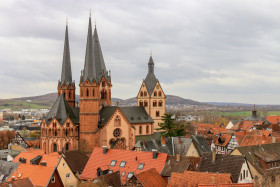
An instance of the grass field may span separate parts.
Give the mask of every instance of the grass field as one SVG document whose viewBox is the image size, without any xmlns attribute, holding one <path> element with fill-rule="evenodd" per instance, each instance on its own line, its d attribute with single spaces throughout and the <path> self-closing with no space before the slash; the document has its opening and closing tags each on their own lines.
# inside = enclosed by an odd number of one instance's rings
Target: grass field
<svg viewBox="0 0 280 187">
<path fill-rule="evenodd" d="M 214 112 L 214 115 L 219 116 L 241 116 L 245 117 L 246 116 L 250 116 L 252 115 L 252 111 L 243 111 L 239 112 Z M 261 116 L 276 115 L 280 115 L 280 111 L 268 111 L 265 113 L 261 111 L 260 111 L 257 113 Z"/>
</svg>

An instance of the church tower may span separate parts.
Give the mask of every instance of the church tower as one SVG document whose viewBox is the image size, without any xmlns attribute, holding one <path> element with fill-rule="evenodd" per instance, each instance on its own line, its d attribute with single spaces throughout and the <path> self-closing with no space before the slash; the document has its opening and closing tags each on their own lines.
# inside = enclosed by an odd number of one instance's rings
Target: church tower
<svg viewBox="0 0 280 187">
<path fill-rule="evenodd" d="M 154 62 L 151 54 L 148 64 L 148 73 L 142 84 L 138 94 L 137 97 L 137 105 L 140 106 L 144 106 L 146 110 L 150 117 L 154 120 L 153 127 L 153 132 L 158 130 L 155 129 L 159 128 L 159 124 L 162 123 L 161 116 L 163 116 L 166 111 L 166 104 L 165 106 L 166 101 L 166 97 L 159 82 L 154 73 Z"/>
<path fill-rule="evenodd" d="M 72 80 L 71 64 L 70 55 L 69 41 L 68 32 L 68 24 L 66 24 L 65 38 L 64 47 L 63 60 L 62 67 L 61 78 L 58 82 L 58 88 L 57 86 L 58 92 L 58 96 L 61 94 L 63 94 L 66 100 L 71 107 L 75 107 L 75 84 L 74 80 L 72 83 Z"/>
<path fill-rule="evenodd" d="M 95 27 L 93 37 L 92 32 L 91 17 L 89 17 L 89 21 L 86 51 L 84 68 L 81 73 L 80 82 L 80 115 L 79 150 L 87 152 L 92 152 L 93 148 L 100 146 L 100 134 L 98 131 L 98 124 L 101 119 L 99 119 L 99 112 L 103 105 L 111 106 L 111 77 L 106 69 L 97 32 L 96 25 Z"/>
</svg>

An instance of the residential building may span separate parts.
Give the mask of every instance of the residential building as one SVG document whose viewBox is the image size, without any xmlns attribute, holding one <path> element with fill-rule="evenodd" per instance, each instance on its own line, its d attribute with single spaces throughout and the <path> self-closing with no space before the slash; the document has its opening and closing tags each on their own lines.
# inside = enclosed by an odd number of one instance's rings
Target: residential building
<svg viewBox="0 0 280 187">
<path fill-rule="evenodd" d="M 280 169 L 279 171 L 280 164 L 279 160 L 280 156 L 280 143 L 270 143 L 272 144 L 254 145 L 250 146 L 236 147 L 231 153 L 231 155 L 242 155 L 246 156 L 247 159 L 249 164 L 249 167 L 253 177 L 254 177 L 254 181 L 255 185 L 260 186 L 269 186 L 273 187 L 280 186 Z"/>
<path fill-rule="evenodd" d="M 133 175 L 149 169 L 154 168 L 160 173 L 164 166 L 168 155 L 165 153 L 151 152 L 133 151 L 113 149 L 101 148 L 94 148 L 94 149 L 84 169 L 80 179 L 85 180 L 93 180 L 100 176 L 117 171 L 120 171 L 122 184 L 125 184 Z"/>
</svg>

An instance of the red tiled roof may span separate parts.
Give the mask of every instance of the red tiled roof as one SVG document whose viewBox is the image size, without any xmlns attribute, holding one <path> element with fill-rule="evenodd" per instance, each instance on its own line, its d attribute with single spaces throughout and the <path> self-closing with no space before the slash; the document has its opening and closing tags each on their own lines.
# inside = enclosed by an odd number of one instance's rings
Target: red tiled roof
<svg viewBox="0 0 280 187">
<path fill-rule="evenodd" d="M 219 139 L 215 139 L 215 145 L 217 145 L 225 147 L 229 142 L 231 138 L 231 135 L 227 134 L 221 134 L 221 136 L 219 137 L 222 142 L 219 142 Z"/>
<path fill-rule="evenodd" d="M 16 156 L 13 162 L 20 162 L 19 159 L 21 158 L 25 158 L 26 160 L 26 164 L 30 164 L 30 160 L 31 160 L 36 157 L 36 156 L 41 155 L 42 157 L 39 164 L 43 161 L 45 161 L 46 162 L 48 167 L 55 167 L 57 166 L 60 159 L 61 155 L 60 156 L 57 152 L 50 154 L 38 154 L 31 152 L 22 152 L 17 156 Z"/>
<path fill-rule="evenodd" d="M 227 184 L 232 183 L 231 174 L 223 173 L 224 174 L 218 173 L 214 173 L 198 172 L 186 171 L 183 173 L 172 173 L 168 186 L 172 187 L 173 186 L 179 187 L 192 186 L 196 186 L 199 184 Z"/>
<path fill-rule="evenodd" d="M 135 176 L 139 182 L 144 186 L 142 187 L 156 187 L 154 186 L 161 187 L 165 187 L 167 186 L 167 182 L 166 181 L 159 173 L 155 168 L 151 168 L 135 175 Z"/>
<path fill-rule="evenodd" d="M 214 185 L 206 184 L 199 184 L 198 187 L 254 187 L 254 184 L 252 183 L 233 183 L 231 184 L 212 184 Z"/>
<path fill-rule="evenodd" d="M 23 178 L 29 178 L 35 186 L 47 186 L 48 183 L 55 169 L 55 167 L 50 167 L 38 165 L 34 165 L 24 164 L 21 163 L 11 175 L 8 179 L 7 181 L 11 181 L 13 176 L 15 177 L 15 180 L 19 180 Z M 19 176 L 21 177 L 18 177 Z"/>
<path fill-rule="evenodd" d="M 25 140 L 29 147 L 39 147 L 40 145 L 40 140 L 35 140 L 31 141 Z"/>
<path fill-rule="evenodd" d="M 108 169 L 114 171 L 118 171 L 119 169 L 121 176 L 124 171 L 125 175 L 121 177 L 123 185 L 127 180 L 128 172 L 132 172 L 136 174 L 149 169 L 154 168 L 160 173 L 164 166 L 167 158 L 167 153 L 158 153 L 157 159 L 153 159 L 153 152 L 131 151 L 125 150 L 109 149 L 106 154 L 103 154 L 103 148 L 98 148 L 94 149 L 80 177 L 81 179 L 90 180 L 94 180 L 97 176 L 97 169 L 101 167 L 103 170 Z M 143 170 L 136 169 L 140 163 L 144 163 Z M 110 166 L 111 160 L 116 160 L 115 166 Z M 126 161 L 125 167 L 120 167 L 121 161 Z"/>
<path fill-rule="evenodd" d="M 264 122 L 262 121 L 241 121 L 237 123 L 229 130 L 236 130 L 247 131 L 254 127 L 256 125 L 260 125 Z"/>
<path fill-rule="evenodd" d="M 269 116 L 268 115 L 266 120 L 272 123 L 273 124 L 278 124 L 276 123 L 280 122 L 280 116 L 272 115 Z"/>
<path fill-rule="evenodd" d="M 0 187 L 34 187 L 34 185 L 30 179 L 28 178 L 23 178 L 15 181 L 11 181 L 3 183 L 0 183 Z"/>
<path fill-rule="evenodd" d="M 25 149 L 29 152 L 35 153 L 40 155 L 42 154 L 45 154 L 45 150 L 38 149 L 28 148 L 30 149 Z"/>
</svg>

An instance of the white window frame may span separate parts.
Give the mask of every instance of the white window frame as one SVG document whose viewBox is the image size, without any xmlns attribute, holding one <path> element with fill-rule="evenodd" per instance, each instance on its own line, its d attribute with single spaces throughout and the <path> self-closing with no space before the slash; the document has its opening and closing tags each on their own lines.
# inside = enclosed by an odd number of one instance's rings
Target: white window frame
<svg viewBox="0 0 280 187">
<path fill-rule="evenodd" d="M 71 178 L 71 173 L 66 173 L 66 178 Z M 67 176 L 68 175 L 70 176 Z"/>
<path fill-rule="evenodd" d="M 55 184 L 55 177 L 53 176 L 51 180 L 53 184 L 54 182 Z"/>
</svg>

